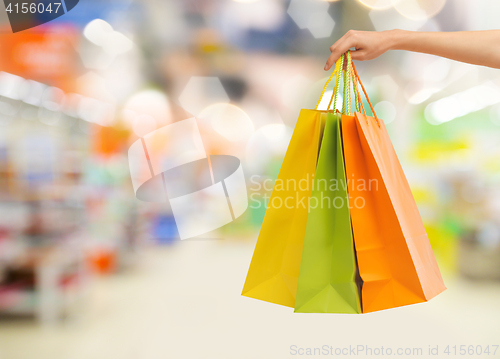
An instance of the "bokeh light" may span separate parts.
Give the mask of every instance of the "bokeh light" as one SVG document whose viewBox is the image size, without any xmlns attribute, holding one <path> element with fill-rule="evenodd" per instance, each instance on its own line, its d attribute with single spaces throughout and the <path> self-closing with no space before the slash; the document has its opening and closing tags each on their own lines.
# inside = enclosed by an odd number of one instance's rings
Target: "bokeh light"
<svg viewBox="0 0 500 359">
<path fill-rule="evenodd" d="M 133 114 L 132 127 L 133 131 L 137 136 L 142 137 L 153 131 L 158 127 L 155 118 L 149 115 L 145 114 L 138 114 Z"/>
<path fill-rule="evenodd" d="M 287 12 L 300 29 L 308 29 L 315 38 L 324 38 L 330 36 L 335 25 L 334 21 L 328 13 L 329 6 L 328 2 L 321 0 L 291 0 Z"/>
<path fill-rule="evenodd" d="M 381 10 L 382 9 L 387 9 L 393 6 L 392 0 L 358 0 L 360 3 L 370 8 L 375 9 Z"/>
<path fill-rule="evenodd" d="M 385 124 L 388 124 L 392 122 L 396 119 L 397 111 L 397 110 L 394 104 L 389 101 L 381 101 L 374 105 L 374 109 L 377 114 L 377 116 L 383 120 Z"/>
<path fill-rule="evenodd" d="M 131 96 L 125 103 L 122 110 L 122 118 L 128 125 L 133 128 L 133 132 L 139 136 L 143 136 L 159 127 L 167 125 L 172 122 L 172 115 L 170 105 L 166 96 L 163 92 L 152 89 L 148 89 L 139 92 Z"/>
<path fill-rule="evenodd" d="M 120 32 L 113 30 L 112 26 L 107 22 L 101 19 L 95 19 L 87 24 L 83 32 L 84 36 L 93 43 L 103 48 L 103 50 L 112 55 L 117 55 L 129 51 L 133 46 L 133 42 Z"/>
<path fill-rule="evenodd" d="M 447 0 L 392 0 L 394 8 L 401 14 L 409 19 L 417 21 L 422 20 L 426 20 L 438 14 L 443 8 Z"/>
<path fill-rule="evenodd" d="M 495 104 L 500 103 L 500 88 L 492 82 L 485 82 L 485 83 L 447 97 L 438 100 L 427 105 L 425 109 L 425 116 L 428 122 L 432 124 L 440 124 L 454 120 L 454 119 L 482 109 Z"/>
<path fill-rule="evenodd" d="M 209 106 L 200 112 L 198 116 L 199 120 L 209 122 L 213 129 L 219 134 L 228 140 L 234 142 L 244 141 L 248 140 L 254 131 L 254 127 L 251 119 L 243 110 L 236 106 L 231 104 L 222 103 L 220 104 L 216 104 Z"/>
<path fill-rule="evenodd" d="M 179 97 L 179 102 L 184 109 L 195 116 L 198 116 L 202 110 L 211 105 L 217 103 L 229 103 L 229 98 L 218 77 L 191 77 Z"/>
<path fill-rule="evenodd" d="M 383 10 L 373 9 L 369 12 L 369 16 L 372 23 L 376 31 L 383 31 L 395 29 L 399 29 L 411 31 L 415 31 L 420 29 L 427 21 L 424 19 L 414 20 L 410 20 L 406 17 L 400 14 L 397 10 L 392 7 Z"/>
<path fill-rule="evenodd" d="M 274 31 L 280 28 L 283 24 L 285 20 L 285 14 L 283 6 L 281 2 L 276 0 L 240 0 L 242 1 L 229 2 L 227 7 L 223 10 L 224 26 L 230 28 L 232 32 L 238 29 L 241 31 L 247 30 Z"/>
<path fill-rule="evenodd" d="M 95 19 L 87 24 L 83 31 L 83 35 L 90 41 L 97 45 L 102 46 L 106 45 L 106 38 L 114 31 L 111 25 L 105 21 L 101 19 Z"/>
</svg>

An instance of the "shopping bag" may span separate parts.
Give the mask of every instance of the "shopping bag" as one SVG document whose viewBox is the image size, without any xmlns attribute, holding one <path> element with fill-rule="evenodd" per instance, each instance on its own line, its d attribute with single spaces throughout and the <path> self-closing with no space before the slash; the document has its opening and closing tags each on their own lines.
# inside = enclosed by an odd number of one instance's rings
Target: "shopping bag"
<svg viewBox="0 0 500 359">
<path fill-rule="evenodd" d="M 361 313 L 358 287 L 356 281 L 357 271 L 350 217 L 340 129 L 340 115 L 329 113 L 327 116 L 311 195 L 309 212 L 302 253 L 295 306 L 295 312 L 324 313 Z"/>
<path fill-rule="evenodd" d="M 353 116 L 343 115 L 341 119 L 342 135 L 352 223 L 359 272 L 363 281 L 362 296 L 363 312 L 369 312 L 427 301 L 446 289 L 409 185 L 391 142 L 383 121 L 377 118 L 372 108 L 374 118 L 357 111 Z M 354 80 L 359 82 L 365 93 L 354 66 L 350 64 L 353 68 Z M 359 98 L 359 93 L 354 98 Z"/>
<path fill-rule="evenodd" d="M 321 135 L 326 117 L 326 113 L 305 109 L 301 111 L 272 193 L 257 242 L 244 286 L 242 295 L 274 303 L 294 307 L 302 249 L 308 214 L 308 202 L 312 188 L 312 181 L 314 176 L 320 143 Z"/>
<path fill-rule="evenodd" d="M 242 295 L 294 308 L 303 245 L 307 222 L 310 196 L 324 127 L 328 111 L 302 109 L 301 111 L 270 198 L 268 206 L 243 288 Z M 334 71 L 328 80 L 317 104 L 319 104 L 329 82 L 338 72 L 340 68 L 339 60 Z"/>
</svg>

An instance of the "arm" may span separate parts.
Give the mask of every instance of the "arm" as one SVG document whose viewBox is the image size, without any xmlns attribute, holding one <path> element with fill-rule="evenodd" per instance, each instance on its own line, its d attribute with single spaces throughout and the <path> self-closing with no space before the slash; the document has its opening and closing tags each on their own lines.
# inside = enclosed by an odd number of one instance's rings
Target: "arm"
<svg viewBox="0 0 500 359">
<path fill-rule="evenodd" d="M 403 50 L 430 54 L 472 64 L 486 66 L 500 69 L 500 30 L 450 32 L 418 32 L 399 30 L 392 30 L 379 32 L 351 30 L 330 47 L 331 54 L 325 66 L 325 70 L 329 70 L 339 57 L 350 48 L 355 47 L 356 51 L 351 52 L 353 60 L 369 60 L 377 57 L 389 50 Z"/>
</svg>

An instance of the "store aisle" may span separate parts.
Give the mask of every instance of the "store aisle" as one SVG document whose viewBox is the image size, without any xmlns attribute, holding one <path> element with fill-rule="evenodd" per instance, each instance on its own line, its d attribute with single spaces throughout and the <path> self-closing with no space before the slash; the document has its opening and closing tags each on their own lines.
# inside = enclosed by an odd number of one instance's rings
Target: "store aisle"
<svg viewBox="0 0 500 359">
<path fill-rule="evenodd" d="M 172 247 L 152 248 L 143 253 L 138 267 L 125 273 L 92 281 L 85 306 L 76 318 L 55 327 L 42 328 L 30 321 L 0 321 L 0 359 L 91 359 L 221 358 L 295 358 L 294 350 L 327 346 L 343 348 L 360 345 L 376 348 L 422 348 L 422 357 L 427 357 L 428 348 L 438 346 L 442 354 L 447 345 L 498 345 L 500 336 L 500 286 L 496 284 L 471 284 L 446 278 L 448 290 L 428 303 L 365 315 L 327 315 L 293 314 L 291 309 L 242 297 L 240 293 L 253 248 L 253 242 L 213 240 L 181 242 Z"/>
</svg>

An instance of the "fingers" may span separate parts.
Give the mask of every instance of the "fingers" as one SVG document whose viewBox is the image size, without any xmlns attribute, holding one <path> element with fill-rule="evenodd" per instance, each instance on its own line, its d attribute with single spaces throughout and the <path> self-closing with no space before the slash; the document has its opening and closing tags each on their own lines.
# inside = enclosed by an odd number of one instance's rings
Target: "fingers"
<svg viewBox="0 0 500 359">
<path fill-rule="evenodd" d="M 352 47 L 357 47 L 358 35 L 358 31 L 350 30 L 341 38 L 330 47 L 331 54 L 328 59 L 324 68 L 325 71 L 329 70 L 338 59 L 344 53 Z"/>
<path fill-rule="evenodd" d="M 367 54 L 366 50 L 357 50 L 355 51 L 351 51 L 351 59 L 354 60 L 363 61 L 367 59 L 366 52 Z"/>
<path fill-rule="evenodd" d="M 330 48 L 331 54 L 328 59 L 325 66 L 325 71 L 329 70 L 335 62 L 339 59 L 342 54 L 346 52 L 349 48 L 353 46 L 352 43 L 349 38 L 344 35 L 344 37 L 339 40 Z"/>
<path fill-rule="evenodd" d="M 327 61 L 324 68 L 325 71 L 328 71 L 332 66 L 338 59 L 341 56 L 339 56 L 335 53 L 332 52 Z"/>
</svg>

